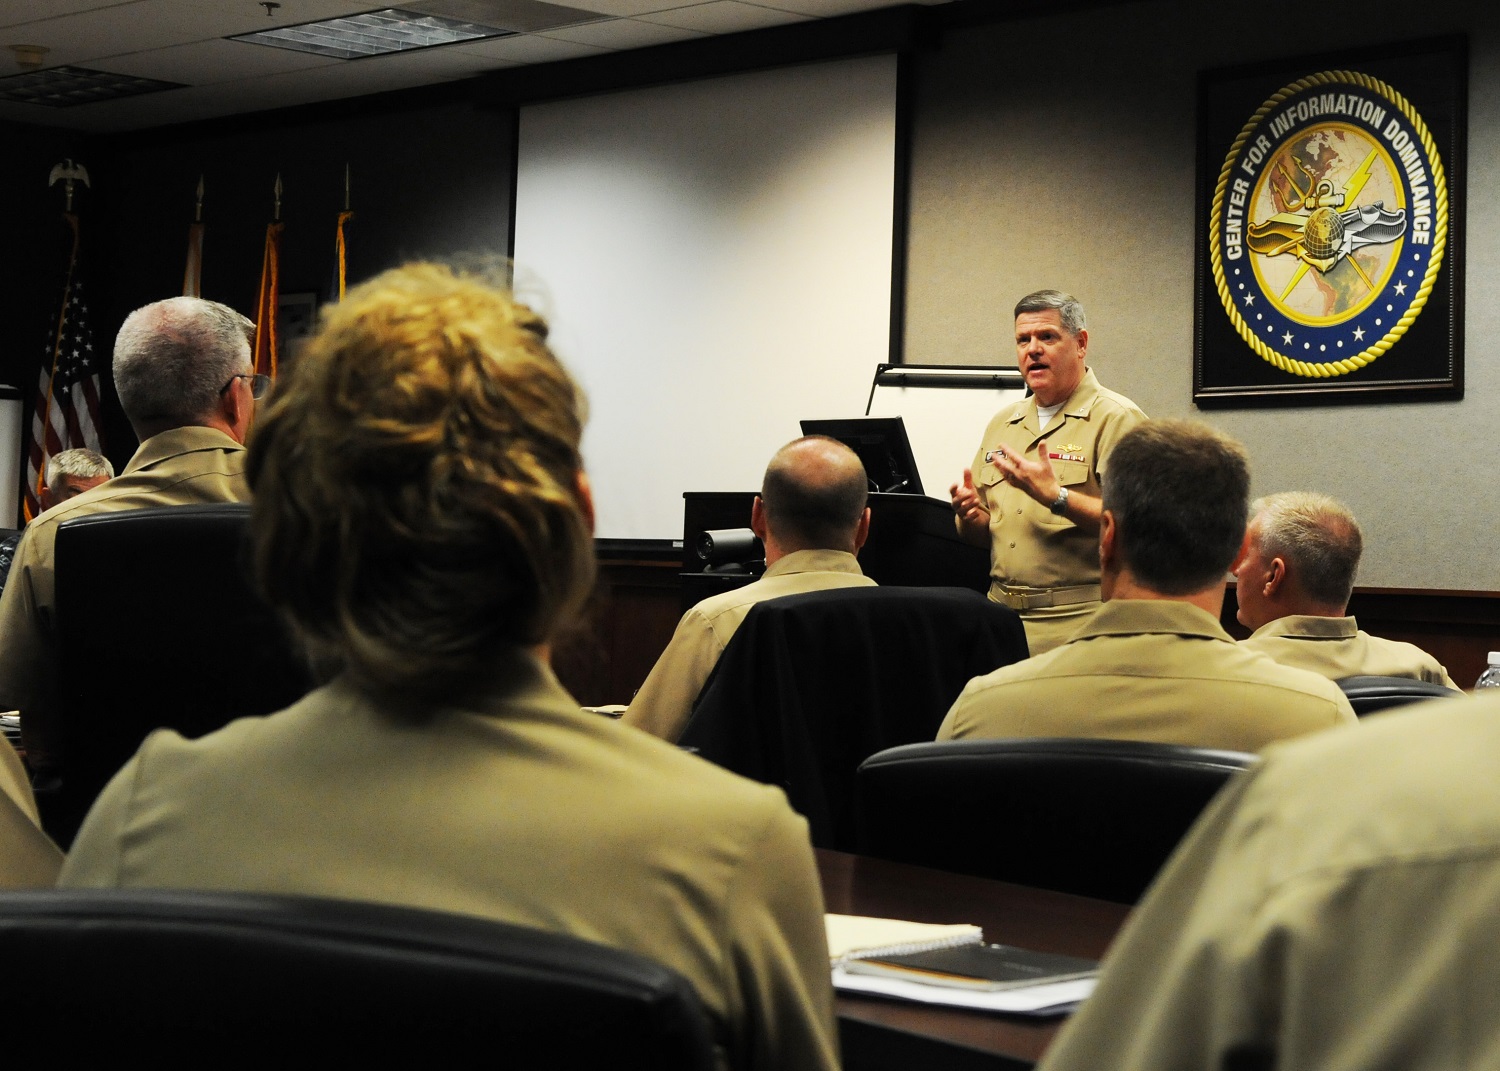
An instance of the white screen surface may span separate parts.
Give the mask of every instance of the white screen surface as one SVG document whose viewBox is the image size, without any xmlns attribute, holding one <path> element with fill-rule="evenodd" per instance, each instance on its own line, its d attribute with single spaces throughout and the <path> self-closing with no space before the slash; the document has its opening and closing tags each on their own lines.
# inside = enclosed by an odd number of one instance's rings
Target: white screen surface
<svg viewBox="0 0 1500 1071">
<path fill-rule="evenodd" d="M 552 345 L 588 392 L 591 415 L 583 446 L 596 500 L 599 537 L 656 540 L 682 537 L 682 491 L 754 490 L 774 449 L 798 435 L 800 418 L 862 414 L 872 369 L 889 352 L 896 82 L 895 57 L 882 56 L 773 70 L 524 107 L 521 111 L 514 252 L 518 294 L 550 319 Z"/>
<path fill-rule="evenodd" d="M 989 421 L 1000 409 L 1026 397 L 1024 386 L 1002 389 L 879 385 L 874 388 L 870 401 L 870 416 L 902 416 L 925 493 L 929 497 L 947 500 L 950 486 L 960 480 L 964 469 L 971 465 Z M 954 371 L 992 371 L 984 366 L 967 366 Z"/>
</svg>

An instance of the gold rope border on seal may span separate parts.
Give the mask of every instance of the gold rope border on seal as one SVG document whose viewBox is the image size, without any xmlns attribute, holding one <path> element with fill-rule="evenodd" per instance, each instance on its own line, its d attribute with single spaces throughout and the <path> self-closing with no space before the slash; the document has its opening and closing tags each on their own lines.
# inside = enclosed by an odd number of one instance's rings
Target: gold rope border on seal
<svg viewBox="0 0 1500 1071">
<path fill-rule="evenodd" d="M 1349 373 L 1375 360 L 1401 338 L 1423 309 L 1443 263 L 1448 227 L 1448 202 L 1445 170 L 1431 135 L 1421 117 L 1400 93 L 1379 79 L 1353 71 L 1336 70 L 1317 73 L 1295 81 L 1269 98 L 1253 115 L 1232 144 L 1214 190 L 1210 222 L 1210 257 L 1215 284 L 1223 307 L 1238 332 L 1257 355 L 1282 370 L 1308 378 L 1325 378 Z M 1285 356 L 1263 343 L 1238 311 L 1224 275 L 1221 252 L 1221 211 L 1226 189 L 1240 151 L 1266 115 L 1288 98 L 1307 89 L 1325 85 L 1350 83 L 1382 95 L 1411 122 L 1433 172 L 1432 183 L 1436 209 L 1429 264 L 1415 297 L 1399 320 L 1381 339 L 1353 357 L 1332 362 L 1310 363 Z"/>
</svg>

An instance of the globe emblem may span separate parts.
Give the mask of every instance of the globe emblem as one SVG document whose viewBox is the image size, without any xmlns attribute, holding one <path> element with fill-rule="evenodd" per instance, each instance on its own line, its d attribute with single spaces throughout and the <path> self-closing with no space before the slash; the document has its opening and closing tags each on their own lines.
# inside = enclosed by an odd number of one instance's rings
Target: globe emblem
<svg viewBox="0 0 1500 1071">
<path fill-rule="evenodd" d="M 1302 244 L 1307 253 L 1316 260 L 1331 261 L 1339 257 L 1345 233 L 1344 223 L 1337 211 L 1326 207 L 1319 207 L 1310 214 L 1305 225 Z"/>
</svg>

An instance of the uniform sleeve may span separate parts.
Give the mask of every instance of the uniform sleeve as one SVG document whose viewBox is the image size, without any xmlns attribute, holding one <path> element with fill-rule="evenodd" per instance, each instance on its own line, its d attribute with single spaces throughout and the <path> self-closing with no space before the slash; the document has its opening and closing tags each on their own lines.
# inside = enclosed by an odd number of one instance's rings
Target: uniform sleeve
<svg viewBox="0 0 1500 1071">
<path fill-rule="evenodd" d="M 738 994 L 736 1051 L 730 1054 L 730 1064 L 739 1071 L 836 1071 L 839 1064 L 830 962 L 827 949 L 822 895 L 805 820 L 793 813 L 779 794 L 759 844 L 751 846 L 728 894 L 727 920 L 732 991 Z"/>
<path fill-rule="evenodd" d="M 1108 466 L 1108 459 L 1120 439 L 1131 430 L 1148 419 L 1143 412 L 1135 408 L 1121 406 L 1106 416 L 1099 434 L 1095 454 L 1095 476 L 1102 485 L 1102 477 Z"/>
<path fill-rule="evenodd" d="M 8 743 L 0 738 L 0 889 L 49 888 L 54 882 L 62 862 L 62 853 L 39 827 L 35 803 L 20 760 Z"/>
<path fill-rule="evenodd" d="M 695 607 L 684 614 L 667 646 L 620 720 L 669 742 L 677 742 L 686 726 L 695 701 L 722 653 L 722 648 L 708 620 Z"/>
<path fill-rule="evenodd" d="M 966 685 L 945 716 L 937 732 L 935 739 L 941 741 L 955 739 L 966 735 L 967 717 L 966 709 L 973 685 L 973 680 Z"/>
<path fill-rule="evenodd" d="M 140 750 L 107 784 L 90 809 L 68 853 L 57 883 L 59 887 L 112 888 L 121 886 L 122 842 L 143 757 L 151 745 L 149 737 Z"/>
<path fill-rule="evenodd" d="M 22 536 L 13 566 L 0 598 L 0 708 L 20 710 L 23 742 L 33 769 L 56 764 L 56 731 L 53 723 L 55 700 L 55 654 L 52 631 L 53 576 L 49 540 L 41 537 L 51 532 L 28 531 Z"/>
<path fill-rule="evenodd" d="M 1102 1068 L 1217 1070 L 1228 1051 L 1250 1052 L 1269 1045 L 1275 1035 L 1263 1027 L 1275 1018 L 1267 1004 L 1261 956 L 1277 954 L 1272 943 L 1261 944 L 1255 935 L 1263 920 L 1268 840 L 1256 791 L 1264 766 L 1238 776 L 1216 797 L 1147 894 L 1107 954 L 1097 989 L 1065 1026 L 1038 1071 L 1098 1071 Z"/>
</svg>

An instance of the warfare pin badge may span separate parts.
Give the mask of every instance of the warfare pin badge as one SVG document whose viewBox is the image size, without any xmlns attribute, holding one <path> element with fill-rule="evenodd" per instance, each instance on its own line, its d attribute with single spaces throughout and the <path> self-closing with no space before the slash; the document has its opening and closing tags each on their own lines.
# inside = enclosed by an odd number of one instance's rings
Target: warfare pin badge
<svg viewBox="0 0 1500 1071">
<path fill-rule="evenodd" d="M 1247 122 L 1229 150 L 1213 192 L 1208 246 L 1215 288 L 1231 323 L 1252 350 L 1277 368 L 1304 377 L 1337 377 L 1369 364 L 1396 343 L 1422 311 L 1439 274 L 1447 245 L 1449 214 L 1446 175 L 1434 140 L 1417 111 L 1388 84 L 1358 72 L 1334 70 L 1303 77 L 1273 94 Z"/>
</svg>

